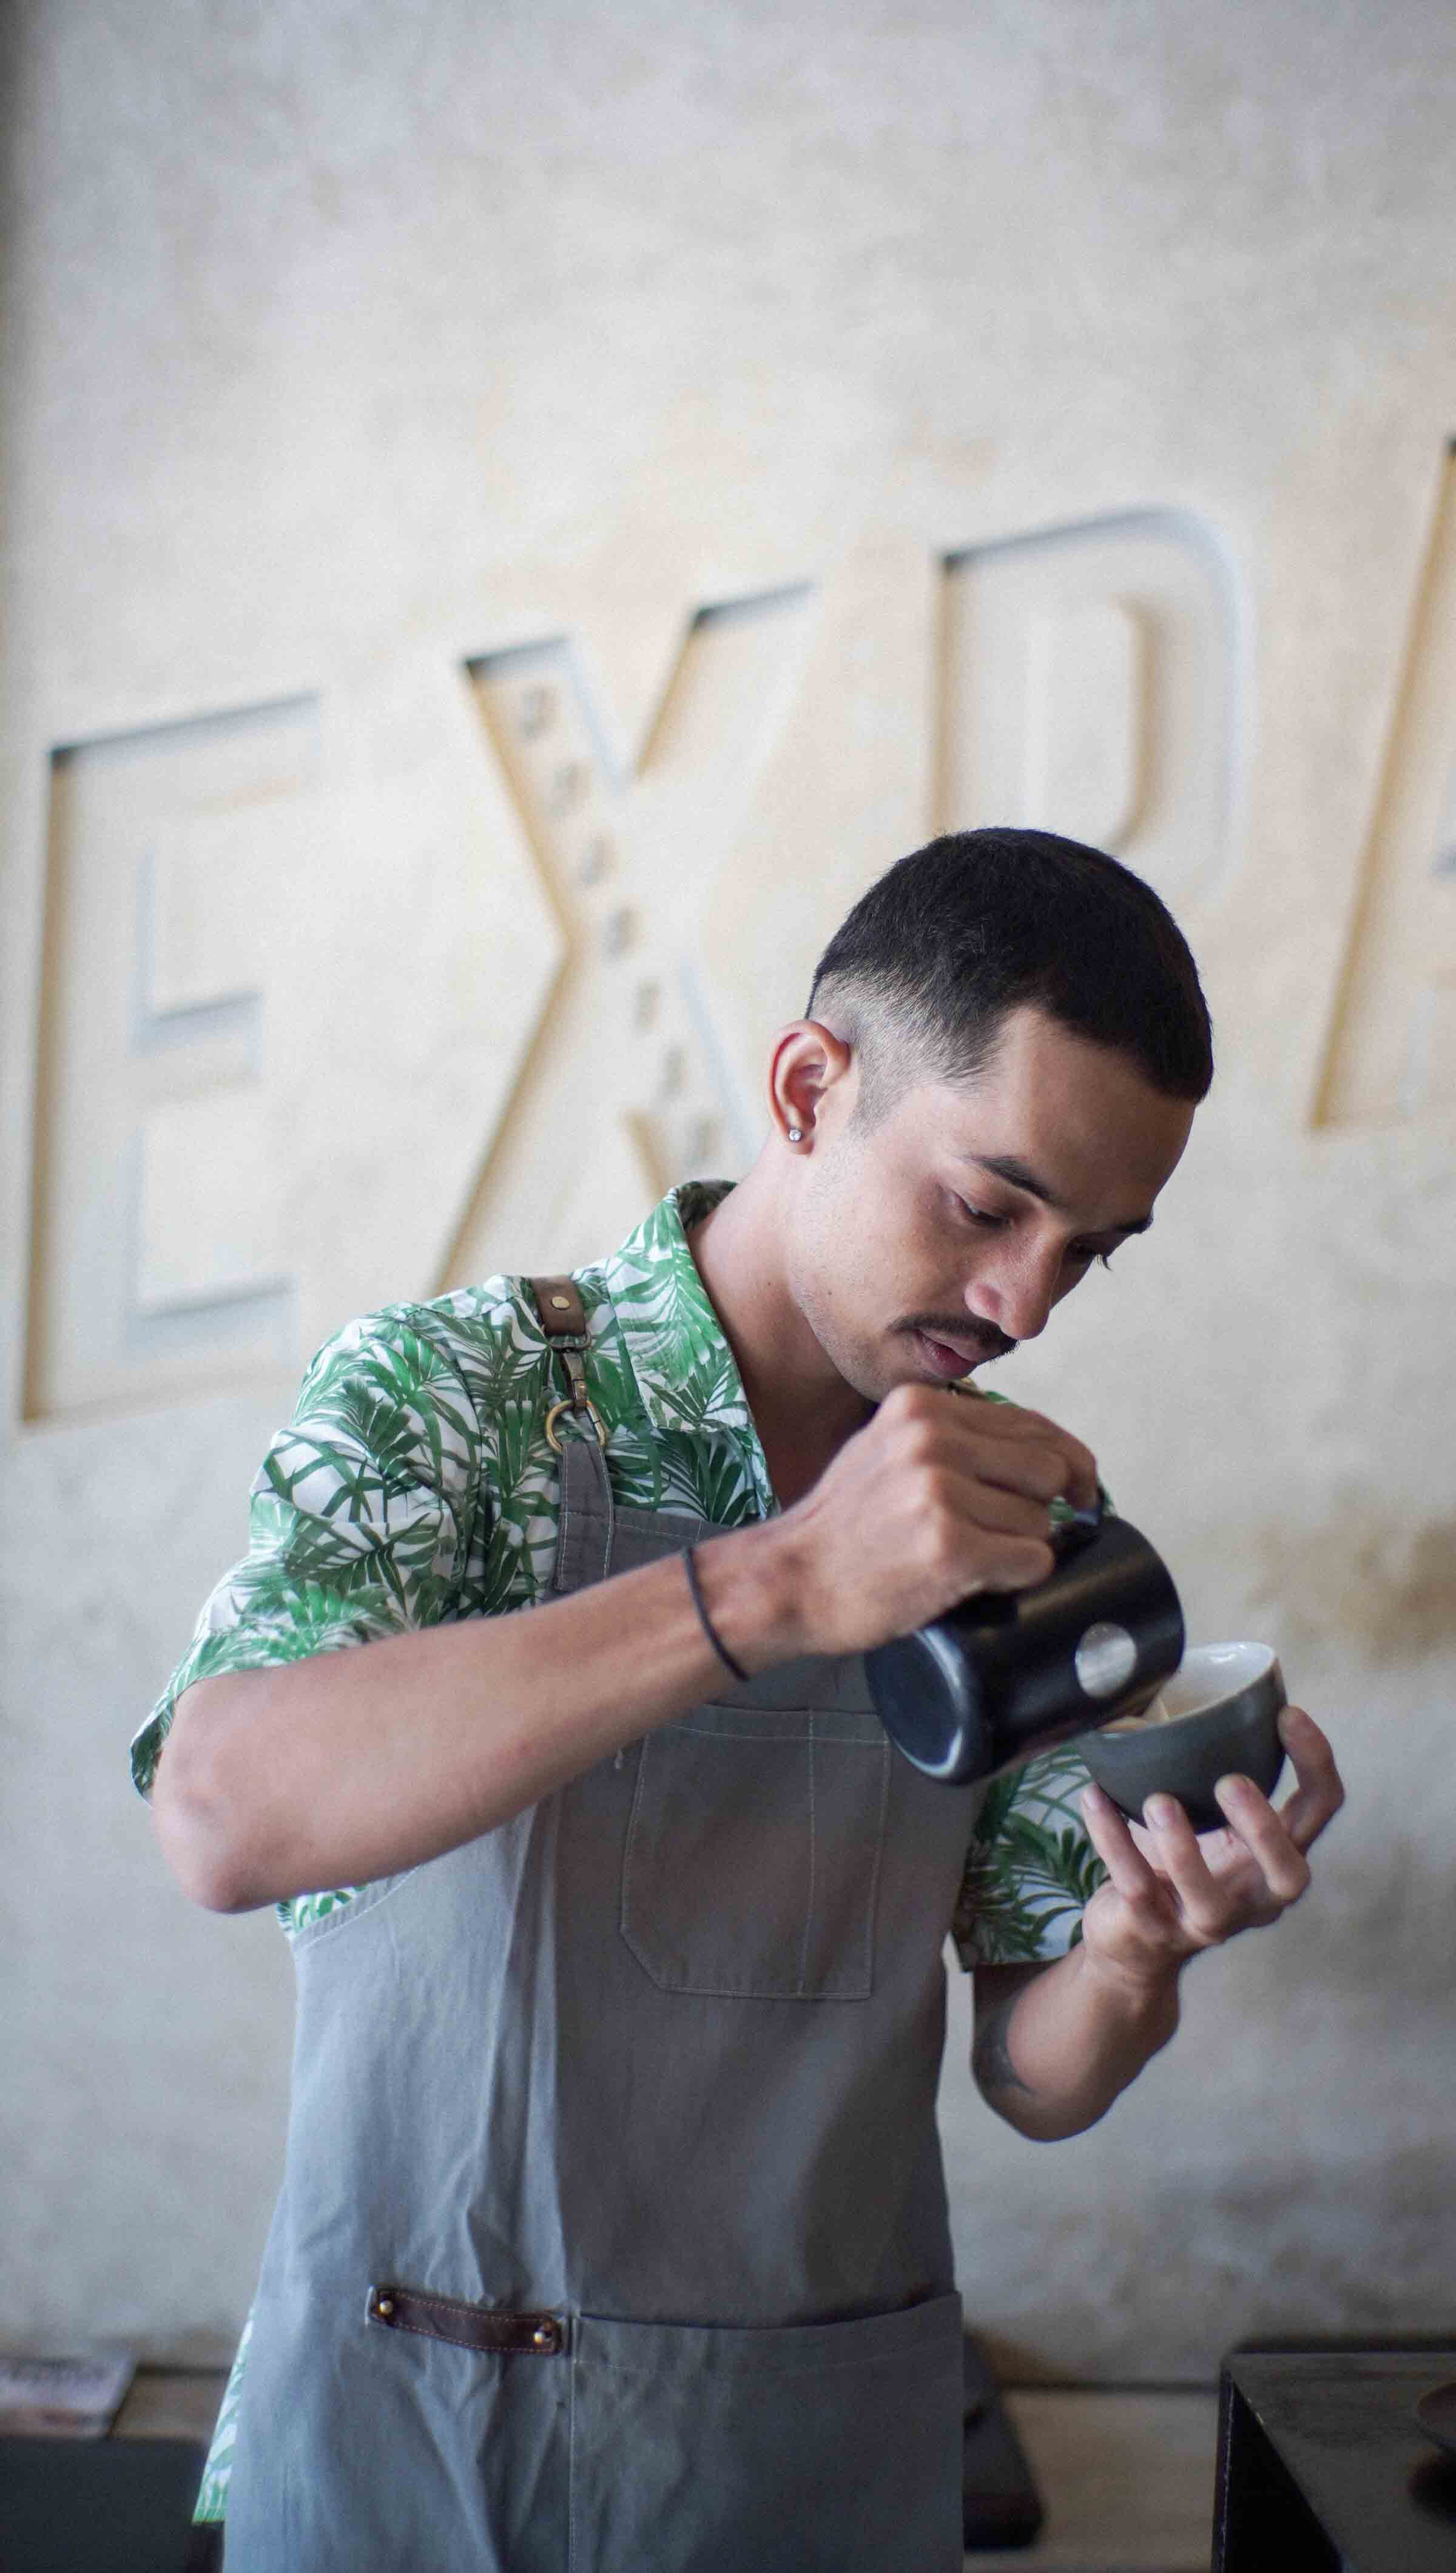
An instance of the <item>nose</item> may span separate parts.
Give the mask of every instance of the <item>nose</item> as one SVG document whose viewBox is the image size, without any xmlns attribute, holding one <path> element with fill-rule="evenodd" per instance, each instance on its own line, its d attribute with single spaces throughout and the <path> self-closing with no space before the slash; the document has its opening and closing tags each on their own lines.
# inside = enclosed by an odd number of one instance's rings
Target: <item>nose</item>
<svg viewBox="0 0 1456 2573">
<path fill-rule="evenodd" d="M 1036 1337 L 1044 1330 L 1060 1291 L 1062 1269 L 1060 1256 L 1035 1254 L 1022 1245 L 1014 1251 L 1009 1244 L 1000 1258 L 981 1267 L 967 1287 L 967 1304 L 973 1314 L 995 1325 L 1010 1338 L 1020 1341 Z"/>
</svg>

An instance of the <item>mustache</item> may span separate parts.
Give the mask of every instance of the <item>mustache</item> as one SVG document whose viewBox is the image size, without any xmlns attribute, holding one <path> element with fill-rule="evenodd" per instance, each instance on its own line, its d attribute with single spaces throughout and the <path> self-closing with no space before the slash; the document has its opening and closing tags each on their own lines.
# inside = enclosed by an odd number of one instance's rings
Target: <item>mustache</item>
<svg viewBox="0 0 1456 2573">
<path fill-rule="evenodd" d="M 954 1346 L 970 1344 L 978 1351 L 977 1363 L 988 1362 L 1013 1352 L 1018 1343 L 991 1324 L 968 1316 L 944 1317 L 923 1313 L 910 1315 L 901 1326 L 908 1330 L 918 1330 Z"/>
</svg>

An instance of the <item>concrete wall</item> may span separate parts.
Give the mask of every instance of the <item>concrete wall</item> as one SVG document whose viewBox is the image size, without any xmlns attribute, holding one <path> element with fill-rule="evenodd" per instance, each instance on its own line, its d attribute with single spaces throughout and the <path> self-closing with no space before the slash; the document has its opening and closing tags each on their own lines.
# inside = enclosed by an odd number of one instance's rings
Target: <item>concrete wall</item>
<svg viewBox="0 0 1456 2573">
<path fill-rule="evenodd" d="M 1037 818 L 1113 843 L 1176 903 L 1204 965 L 1220 1038 L 1220 1084 L 1156 1228 L 1002 1377 L 1079 1426 L 1180 1575 L 1195 1635 L 1263 1634 L 1335 1736 L 1352 1794 L 1298 1915 L 1189 1973 L 1184 2036 L 1092 2138 L 1047 2151 L 996 2127 L 953 2065 L 944 2116 L 970 2309 L 1027 2366 L 1061 2374 L 1199 2375 L 1244 2331 L 1430 2328 L 1450 2320 L 1456 1187 L 1456 279 L 1448 191 L 1456 26 L 1441 0 L 1293 0 L 1196 12 L 1160 0 L 581 6 L 108 8 L 77 0 L 9 13 L 3 800 L 4 1790 L 8 1819 L 3 2337 L 65 2348 L 94 2335 L 205 2356 L 237 2328 L 277 2174 L 289 2032 L 288 1961 L 272 1922 L 206 1919 L 170 1889 L 125 1782 L 125 1744 L 242 1533 L 247 1480 L 312 1345 L 347 1312 L 504 1265 L 540 1269 L 601 1250 L 682 1170 L 741 1167 L 758 1134 L 758 1060 L 845 901 L 937 824 Z"/>
</svg>

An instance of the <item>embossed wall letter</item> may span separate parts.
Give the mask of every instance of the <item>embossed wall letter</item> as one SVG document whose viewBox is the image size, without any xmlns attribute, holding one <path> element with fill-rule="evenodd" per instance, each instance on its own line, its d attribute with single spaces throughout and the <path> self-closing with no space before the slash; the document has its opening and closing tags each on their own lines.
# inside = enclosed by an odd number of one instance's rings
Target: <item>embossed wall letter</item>
<svg viewBox="0 0 1456 2573">
<path fill-rule="evenodd" d="M 263 892 L 259 864 L 280 833 L 292 836 L 318 778 L 318 723 L 314 703 L 303 700 L 60 748 L 53 754 L 26 1400 L 32 1418 L 182 1388 L 292 1354 L 294 1282 L 281 1237 L 279 1195 L 260 1116 L 264 1005 L 249 920 Z"/>
<path fill-rule="evenodd" d="M 370 691 L 205 718 L 54 754 L 26 1402 L 31 1418 L 171 1398 L 276 1367 L 286 1372 L 350 1315 L 429 1284 L 456 1229 L 485 1137 L 494 1130 L 559 967 L 561 938 L 458 677 L 444 664 L 402 664 Z"/>
<path fill-rule="evenodd" d="M 1456 453 L 1447 455 L 1370 842 L 1366 854 L 1316 1109 L 1318 1125 L 1389 1123 L 1456 1108 Z"/>
<path fill-rule="evenodd" d="M 751 1146 L 700 987 L 688 967 L 687 930 L 796 690 L 809 594 L 796 588 L 699 610 L 692 619 L 636 764 L 624 775 L 608 750 L 605 726 L 575 651 L 564 639 L 486 653 L 469 665 L 477 705 L 526 841 L 539 865 L 567 942 L 567 961 L 549 1022 L 541 1028 L 508 1115 L 489 1142 L 475 1198 L 446 1270 L 451 1279 L 478 1276 L 507 1262 L 565 1266 L 601 1253 L 662 1190 L 686 1175 L 739 1168 Z"/>
<path fill-rule="evenodd" d="M 1230 574 L 1212 530 L 1189 512 L 1147 509 L 1011 537 L 950 557 L 946 564 L 936 800 L 939 829 L 1001 822 L 1053 829 L 1120 854 L 1179 912 L 1210 888 L 1227 849 L 1230 804 L 1239 756 L 1236 630 Z"/>
</svg>

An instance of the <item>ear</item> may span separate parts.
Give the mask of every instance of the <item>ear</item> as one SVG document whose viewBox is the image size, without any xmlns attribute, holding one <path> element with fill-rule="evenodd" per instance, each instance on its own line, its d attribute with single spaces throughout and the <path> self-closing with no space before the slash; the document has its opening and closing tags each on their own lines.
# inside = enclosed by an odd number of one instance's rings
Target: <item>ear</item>
<svg viewBox="0 0 1456 2573">
<path fill-rule="evenodd" d="M 854 1060 L 851 1048 L 819 1021 L 805 1020 L 792 1023 L 776 1039 L 770 1062 L 768 1087 L 770 1111 L 776 1130 L 790 1150 L 804 1154 L 812 1149 L 820 1114 L 827 1098 L 849 1076 Z"/>
</svg>

